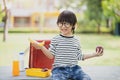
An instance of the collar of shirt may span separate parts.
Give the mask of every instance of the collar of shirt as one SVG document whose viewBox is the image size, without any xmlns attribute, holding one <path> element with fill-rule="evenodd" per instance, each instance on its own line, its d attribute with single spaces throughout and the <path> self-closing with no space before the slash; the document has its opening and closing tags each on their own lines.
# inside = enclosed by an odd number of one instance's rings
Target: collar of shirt
<svg viewBox="0 0 120 80">
<path fill-rule="evenodd" d="M 59 35 L 66 38 L 73 38 L 75 36 L 65 36 L 61 34 Z"/>
</svg>

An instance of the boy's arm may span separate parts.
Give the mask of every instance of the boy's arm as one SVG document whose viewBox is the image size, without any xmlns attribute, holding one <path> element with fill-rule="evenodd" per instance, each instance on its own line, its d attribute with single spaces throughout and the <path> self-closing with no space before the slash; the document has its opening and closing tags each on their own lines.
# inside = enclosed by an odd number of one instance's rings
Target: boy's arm
<svg viewBox="0 0 120 80">
<path fill-rule="evenodd" d="M 42 51 L 48 58 L 53 59 L 54 57 L 54 56 L 46 47 L 42 46 L 40 48 Z"/>
<path fill-rule="evenodd" d="M 44 45 L 44 41 L 39 43 L 40 42 L 34 41 L 36 40 L 29 39 L 29 40 L 36 49 L 41 49 L 44 54 L 49 58 L 52 59 L 54 58 L 54 56 Z"/>
<path fill-rule="evenodd" d="M 83 56 L 83 60 L 95 57 L 98 57 L 103 55 L 103 50 L 102 49 L 99 51 L 95 52 L 91 54 L 84 54 Z"/>
</svg>

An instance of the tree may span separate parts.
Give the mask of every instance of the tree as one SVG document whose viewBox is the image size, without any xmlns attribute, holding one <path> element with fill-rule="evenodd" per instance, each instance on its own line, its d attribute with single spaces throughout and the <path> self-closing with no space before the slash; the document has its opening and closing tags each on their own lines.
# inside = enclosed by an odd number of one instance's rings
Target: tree
<svg viewBox="0 0 120 80">
<path fill-rule="evenodd" d="M 0 4 L 0 22 L 4 21 L 4 19 L 3 19 L 5 15 L 4 10 L 3 11 Z"/>
<path fill-rule="evenodd" d="M 8 33 L 7 22 L 7 16 L 8 18 L 7 13 L 6 1 L 4 0 L 3 1 L 5 14 L 5 18 L 4 16 L 5 19 L 4 24 L 4 28 L 3 41 L 5 42 L 7 38 Z"/>
<path fill-rule="evenodd" d="M 82 5 L 81 0 L 62 0 L 60 1 L 61 3 L 55 7 L 58 9 L 70 9 L 76 11 L 74 12 L 79 12 L 79 10 L 80 10 Z"/>
<path fill-rule="evenodd" d="M 87 7 L 87 15 L 90 20 L 95 20 L 97 24 L 98 29 L 98 33 L 101 33 L 101 30 L 100 30 L 102 18 L 103 13 L 102 4 L 102 0 L 85 0 Z"/>
<path fill-rule="evenodd" d="M 113 33 L 114 31 L 113 31 L 114 30 L 114 27 L 116 24 L 120 23 L 120 4 L 118 0 L 103 0 L 102 5 L 103 6 L 103 12 L 106 20 L 106 23 L 107 25 L 110 25 L 111 31 Z M 111 22 L 111 23 L 110 22 Z M 109 23 L 110 23 L 110 24 Z M 109 26 L 108 26 L 109 27 Z"/>
</svg>

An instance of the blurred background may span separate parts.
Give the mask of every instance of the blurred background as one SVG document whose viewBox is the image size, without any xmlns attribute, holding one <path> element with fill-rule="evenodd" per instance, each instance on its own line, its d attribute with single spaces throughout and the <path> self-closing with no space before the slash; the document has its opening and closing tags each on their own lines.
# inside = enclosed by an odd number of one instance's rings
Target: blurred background
<svg viewBox="0 0 120 80">
<path fill-rule="evenodd" d="M 75 31 L 77 36 L 80 37 L 81 44 L 83 52 L 85 53 L 94 52 L 96 46 L 100 45 L 104 47 L 104 56 L 100 57 L 101 58 L 90 59 L 89 61 L 81 62 L 80 61 L 80 65 L 115 65 L 120 66 L 120 57 L 119 59 L 120 53 L 120 5 L 119 0 L 0 0 L 0 66 L 11 65 L 11 63 L 16 56 L 21 51 L 25 53 L 25 62 L 26 66 L 28 65 L 29 55 L 29 43 L 28 38 L 30 37 L 36 40 L 43 39 L 50 39 L 54 36 L 59 33 L 56 23 L 57 18 L 61 11 L 65 10 L 69 10 L 73 11 L 76 15 L 78 21 L 76 31 Z"/>
</svg>

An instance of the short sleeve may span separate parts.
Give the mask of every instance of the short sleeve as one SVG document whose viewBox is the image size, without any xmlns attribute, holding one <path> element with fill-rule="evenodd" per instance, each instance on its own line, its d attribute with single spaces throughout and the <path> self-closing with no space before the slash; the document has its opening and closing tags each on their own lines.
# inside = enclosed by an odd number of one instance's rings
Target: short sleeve
<svg viewBox="0 0 120 80">
<path fill-rule="evenodd" d="M 80 41 L 78 39 L 78 44 L 79 42 L 78 46 L 77 57 L 78 60 L 83 60 L 84 58 L 84 54 L 83 56 L 82 52 L 80 44 Z"/>
<path fill-rule="evenodd" d="M 52 54 L 55 55 L 56 51 L 56 43 L 57 43 L 55 39 L 52 39 L 50 45 L 49 49 Z"/>
</svg>

